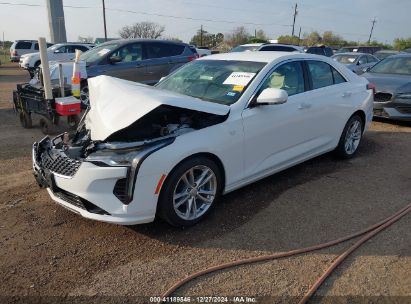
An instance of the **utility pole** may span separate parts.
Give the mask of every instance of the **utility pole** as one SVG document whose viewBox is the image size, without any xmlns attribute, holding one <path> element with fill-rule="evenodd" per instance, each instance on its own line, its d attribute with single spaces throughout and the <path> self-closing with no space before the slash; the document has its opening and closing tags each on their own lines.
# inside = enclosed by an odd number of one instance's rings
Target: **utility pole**
<svg viewBox="0 0 411 304">
<path fill-rule="evenodd" d="M 301 34 L 301 25 L 299 29 L 298 40 L 298 45 L 300 45 L 300 44 L 301 38 L 300 40 Z"/>
<path fill-rule="evenodd" d="M 104 36 L 106 42 L 107 40 L 107 33 L 106 22 L 105 7 L 105 0 L 102 0 L 103 9 L 103 13 L 104 29 Z"/>
<path fill-rule="evenodd" d="M 298 12 L 297 11 L 297 4 L 296 2 L 294 9 L 293 23 L 292 30 L 292 36 L 294 36 L 294 32 L 296 17 Z"/>
<path fill-rule="evenodd" d="M 373 31 L 376 21 L 375 16 L 374 19 L 372 21 L 372 25 L 368 41 L 368 44 L 370 44 Z"/>
<path fill-rule="evenodd" d="M 203 46 L 203 25 L 201 25 L 200 32 L 200 46 Z"/>
<path fill-rule="evenodd" d="M 255 36 L 253 37 L 257 38 L 257 30 L 255 28 Z"/>
</svg>

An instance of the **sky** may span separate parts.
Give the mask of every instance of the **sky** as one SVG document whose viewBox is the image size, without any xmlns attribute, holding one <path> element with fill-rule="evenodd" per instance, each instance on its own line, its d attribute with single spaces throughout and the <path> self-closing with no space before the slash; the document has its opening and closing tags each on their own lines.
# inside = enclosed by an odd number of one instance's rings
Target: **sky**
<svg viewBox="0 0 411 304">
<path fill-rule="evenodd" d="M 375 18 L 376 22 L 372 39 L 391 44 L 396 37 L 411 37 L 411 19 L 408 15 L 411 11 L 411 0 L 307 0 L 301 1 L 271 0 L 174 0 L 105 0 L 106 6 L 107 31 L 109 37 L 118 37 L 118 31 L 124 26 L 143 21 L 151 21 L 165 26 L 164 36 L 177 37 L 187 43 L 200 27 L 211 33 L 228 33 L 236 27 L 244 25 L 251 34 L 256 30 L 262 29 L 271 40 L 281 35 L 291 34 L 294 5 L 299 4 L 295 30 L 297 36 L 301 26 L 301 33 L 316 31 L 322 32 L 330 30 L 348 40 L 357 41 L 367 41 L 372 25 L 371 21 Z M 28 39 L 36 39 L 41 36 L 50 39 L 46 4 L 46 0 L 0 0 L 0 40 L 3 32 L 5 40 Z M 102 6 L 102 0 L 63 0 L 68 41 L 77 41 L 79 36 L 104 37 Z M 39 5 L 40 6 L 25 6 L 9 5 L 5 3 Z M 69 6 L 80 6 L 84 8 L 74 8 Z"/>
</svg>

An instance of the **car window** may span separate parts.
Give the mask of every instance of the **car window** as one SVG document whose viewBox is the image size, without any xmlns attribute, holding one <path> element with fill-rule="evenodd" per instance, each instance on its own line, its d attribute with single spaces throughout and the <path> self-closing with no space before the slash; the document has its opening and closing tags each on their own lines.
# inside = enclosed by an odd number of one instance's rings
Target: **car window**
<svg viewBox="0 0 411 304">
<path fill-rule="evenodd" d="M 333 54 L 333 52 L 331 48 L 327 48 L 323 49 L 325 50 L 325 55 L 329 57 L 331 57 Z"/>
<path fill-rule="evenodd" d="M 81 45 L 74 45 L 73 47 L 72 45 L 71 52 L 71 53 L 75 53 L 76 48 L 77 49 L 83 52 L 89 51 L 87 50 L 89 49 L 85 46 Z"/>
<path fill-rule="evenodd" d="M 409 57 L 397 57 L 393 56 L 395 57 L 389 57 L 375 64 L 369 71 L 369 72 L 373 73 L 396 74 L 400 74 L 411 75 L 411 58 Z"/>
<path fill-rule="evenodd" d="M 366 64 L 367 62 L 367 57 L 365 56 L 360 56 L 359 60 L 358 61 L 360 65 Z"/>
<path fill-rule="evenodd" d="M 276 46 L 270 45 L 268 46 L 264 46 L 258 51 L 277 51 L 290 52 L 297 51 L 294 48 L 285 46 Z"/>
<path fill-rule="evenodd" d="M 378 61 L 374 56 L 368 55 L 367 54 L 367 59 L 369 63 L 377 62 Z"/>
<path fill-rule="evenodd" d="M 143 59 L 143 51 L 142 44 L 140 43 L 132 43 L 124 46 L 120 48 L 111 55 L 111 57 L 117 56 L 116 57 L 121 57 L 121 62 L 133 62 L 138 61 Z"/>
<path fill-rule="evenodd" d="M 266 64 L 262 62 L 241 61 L 227 60 L 196 60 L 186 64 L 157 84 L 157 88 L 182 94 L 217 103 L 229 105 L 235 103 L 260 71 Z"/>
<path fill-rule="evenodd" d="M 304 92 L 304 81 L 302 65 L 298 60 L 293 62 L 285 63 L 274 70 L 274 71 L 267 79 L 262 86 L 261 91 L 267 88 L 276 88 L 285 90 L 289 96 Z"/>
<path fill-rule="evenodd" d="M 160 58 L 174 56 L 181 55 L 184 51 L 185 47 L 184 45 L 180 45 L 163 43 L 157 43 L 153 42 L 155 43 L 149 43 L 146 45 L 147 55 L 148 58 Z"/>
<path fill-rule="evenodd" d="M 332 85 L 334 84 L 333 73 L 332 75 L 331 67 L 330 65 L 324 62 L 318 61 L 307 61 L 309 71 L 311 76 L 313 89 L 316 89 Z"/>
<path fill-rule="evenodd" d="M 331 58 L 343 64 L 354 64 L 356 61 L 358 57 L 357 55 L 353 55 L 337 54 L 339 55 L 335 55 Z"/>
<path fill-rule="evenodd" d="M 333 74 L 334 84 L 338 84 L 341 83 L 346 82 L 346 80 L 335 68 L 331 67 L 332 72 Z"/>
<path fill-rule="evenodd" d="M 35 43 L 34 46 L 34 50 L 39 50 L 39 46 L 38 43 Z"/>
<path fill-rule="evenodd" d="M 31 49 L 32 45 L 32 42 L 20 41 L 16 44 L 15 49 Z"/>
</svg>

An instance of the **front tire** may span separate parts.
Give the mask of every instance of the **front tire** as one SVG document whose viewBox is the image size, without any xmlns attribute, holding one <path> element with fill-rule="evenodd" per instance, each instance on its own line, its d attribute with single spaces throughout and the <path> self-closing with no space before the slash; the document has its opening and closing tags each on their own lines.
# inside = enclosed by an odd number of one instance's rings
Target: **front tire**
<svg viewBox="0 0 411 304">
<path fill-rule="evenodd" d="M 364 127 L 364 123 L 360 116 L 355 114 L 350 118 L 345 126 L 343 131 L 338 145 L 335 151 L 338 156 L 344 159 L 348 159 L 353 157 L 356 153 L 362 138 Z"/>
<path fill-rule="evenodd" d="M 158 215 L 163 219 L 173 226 L 182 227 L 191 226 L 200 221 L 210 213 L 221 193 L 222 185 L 221 173 L 219 168 L 211 159 L 204 157 L 195 157 L 182 162 L 170 173 L 164 184 L 159 198 L 158 207 Z"/>
</svg>

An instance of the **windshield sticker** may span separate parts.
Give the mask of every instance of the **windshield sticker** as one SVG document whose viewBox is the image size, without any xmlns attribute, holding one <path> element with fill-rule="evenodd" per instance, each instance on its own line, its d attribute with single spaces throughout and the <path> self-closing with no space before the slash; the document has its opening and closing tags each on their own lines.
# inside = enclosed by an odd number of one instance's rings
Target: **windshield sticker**
<svg viewBox="0 0 411 304">
<path fill-rule="evenodd" d="M 240 85 L 234 85 L 232 89 L 232 91 L 235 91 L 242 92 L 244 88 L 244 86 Z"/>
<path fill-rule="evenodd" d="M 256 74 L 257 73 L 241 72 L 232 72 L 228 78 L 223 82 L 223 84 L 241 86 L 246 86 Z"/>
<path fill-rule="evenodd" d="M 229 92 L 225 95 L 232 97 L 234 97 L 236 94 L 236 92 Z"/>
<path fill-rule="evenodd" d="M 103 49 L 101 50 L 97 53 L 101 56 L 103 56 L 109 52 L 111 51 L 108 49 Z"/>
</svg>

